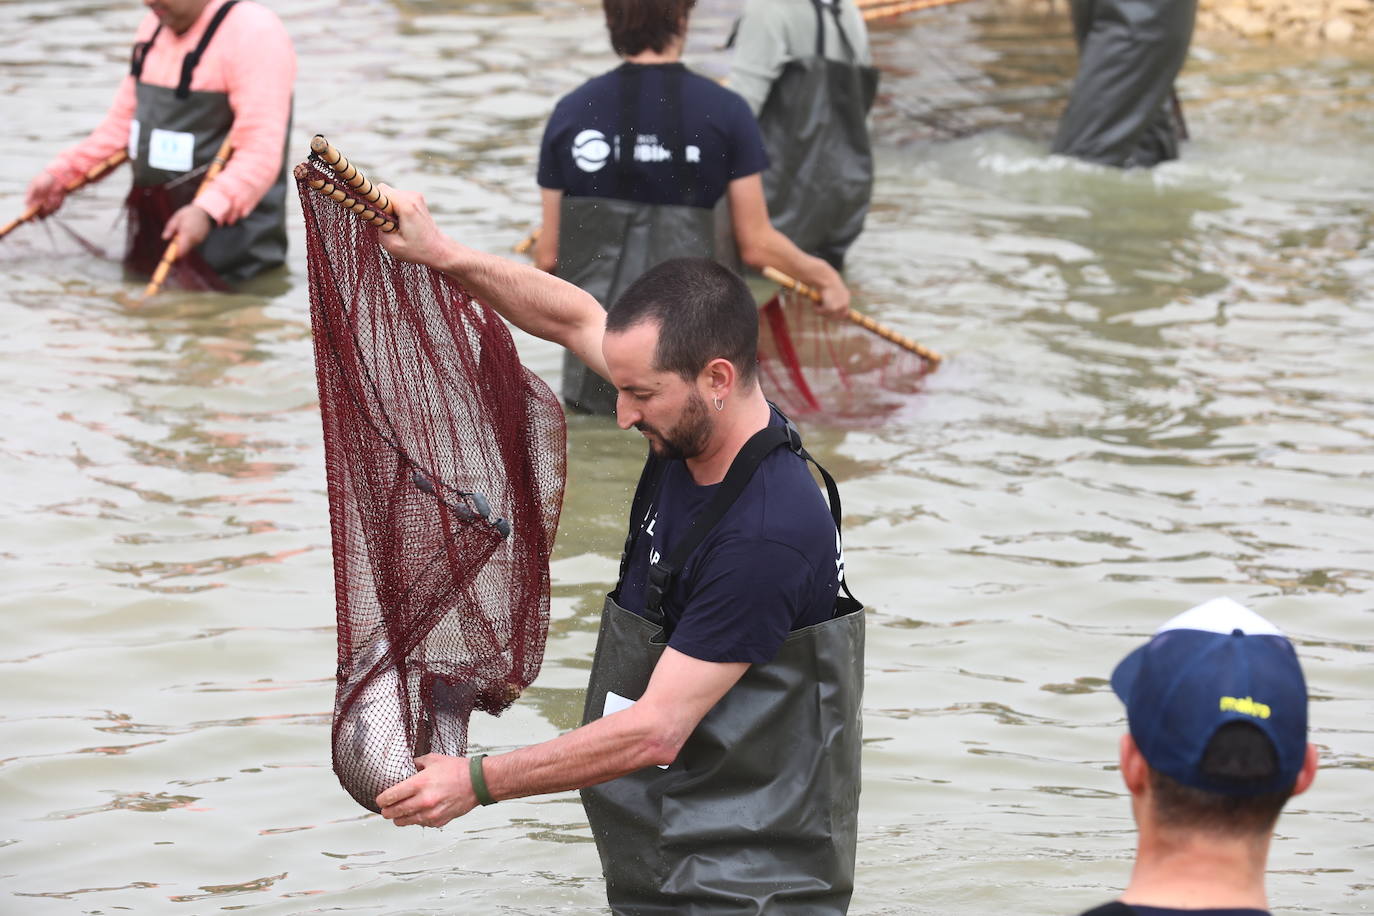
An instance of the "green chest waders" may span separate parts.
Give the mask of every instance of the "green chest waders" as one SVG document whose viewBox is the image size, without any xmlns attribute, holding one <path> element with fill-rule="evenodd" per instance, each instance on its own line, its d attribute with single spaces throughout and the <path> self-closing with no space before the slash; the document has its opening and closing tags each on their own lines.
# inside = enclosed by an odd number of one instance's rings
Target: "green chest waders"
<svg viewBox="0 0 1374 916">
<path fill-rule="evenodd" d="M 160 25 L 148 42 L 135 46 L 131 71 L 136 83 L 136 110 L 128 144 L 134 184 L 129 204 L 137 209 L 139 198 L 166 188 L 173 198 L 173 209 L 192 201 L 199 185 L 199 170 L 211 162 L 235 120 L 227 93 L 189 90 L 195 69 L 218 28 L 238 0 L 231 0 L 218 10 L 195 49 L 185 59 L 177 88 L 148 85 L 141 80 L 143 58 L 162 30 Z M 196 251 L 218 276 L 229 282 L 240 282 L 286 261 L 285 201 L 287 162 L 284 143 L 281 168 L 276 179 L 254 210 L 232 225 L 214 227 Z M 162 247 L 141 245 L 131 238 L 129 252 Z M 139 226 L 136 231 L 161 233 L 161 226 Z M 152 267 L 130 262 L 130 268 L 144 274 Z"/>
<path fill-rule="evenodd" d="M 839 269 L 846 251 L 862 231 L 872 193 L 874 166 L 866 119 L 877 90 L 878 70 L 858 64 L 852 45 L 840 25 L 838 4 L 831 9 L 835 28 L 848 55 L 848 63 L 825 58 L 825 20 L 820 0 L 811 0 L 815 8 L 817 42 L 814 56 L 789 61 L 773 85 L 757 117 L 771 164 L 763 179 L 771 224 L 803 250 L 824 259 Z"/>
<path fill-rule="evenodd" d="M 752 666 L 698 725 L 670 767 L 649 767 L 581 792 L 601 858 L 612 912 L 618 916 L 761 916 L 845 914 L 853 889 L 860 783 L 861 715 L 865 626 L 862 606 L 843 588 L 832 620 L 790 633 L 772 662 Z M 620 607 L 611 595 L 606 599 L 587 696 L 584 724 L 641 696 L 668 640 L 654 594 L 665 595 L 675 574 L 737 494 L 715 496 L 668 559 L 655 564 L 650 574 L 650 619 Z M 773 425 L 754 437 L 746 451 L 765 435 L 753 464 L 740 469 L 745 481 L 771 447 L 794 443 L 798 454 L 809 460 L 794 432 Z M 632 508 L 632 532 L 637 532 L 658 485 L 647 468 Z M 840 509 L 837 489 L 822 468 L 837 524 Z"/>
<path fill-rule="evenodd" d="M 557 275 L 592 294 L 607 310 L 633 281 L 658 263 L 678 257 L 710 257 L 736 269 L 739 265 L 724 199 L 719 207 L 649 204 L 621 198 L 562 197 L 559 228 Z M 564 353 L 562 396 L 568 406 L 589 413 L 614 414 L 616 394 L 614 387 L 587 368 L 576 356 Z M 679 68 L 667 71 L 664 104 L 667 122 L 677 127 L 664 138 L 663 146 L 672 153 L 673 181 L 691 204 L 698 176 L 687 161 L 681 126 L 681 85 L 686 72 Z M 630 163 L 635 142 L 642 74 L 640 68 L 628 67 L 621 70 L 620 129 L 615 141 L 614 166 L 620 191 L 628 188 Z"/>
</svg>

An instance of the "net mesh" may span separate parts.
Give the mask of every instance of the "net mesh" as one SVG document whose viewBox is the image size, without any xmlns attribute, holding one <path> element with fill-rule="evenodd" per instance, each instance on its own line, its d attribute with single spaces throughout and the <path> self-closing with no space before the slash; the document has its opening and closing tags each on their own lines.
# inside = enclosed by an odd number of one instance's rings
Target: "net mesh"
<svg viewBox="0 0 1374 916">
<path fill-rule="evenodd" d="M 549 558 L 561 505 L 565 472 L 565 427 L 561 407 L 545 383 L 522 366 L 505 322 L 442 273 L 394 260 L 380 248 L 377 231 L 304 185 L 309 177 L 332 177 L 311 167 L 297 179 L 305 218 L 312 324 L 324 436 L 337 602 L 338 664 L 332 735 L 333 766 L 342 785 L 361 805 L 376 811 L 375 795 L 415 772 L 411 758 L 427 753 L 465 754 L 472 710 L 498 715 L 536 678 L 549 626 Z"/>
<path fill-rule="evenodd" d="M 168 246 L 161 234 L 172 214 L 195 198 L 207 166 L 188 173 L 164 184 L 132 187 L 125 201 L 125 211 L 127 219 L 124 267 L 132 274 L 145 278 L 152 275 Z M 163 287 L 199 291 L 227 291 L 229 286 L 196 250 L 183 254 L 172 266 Z"/>
<path fill-rule="evenodd" d="M 821 415 L 852 421 L 879 420 L 902 408 L 918 390 L 932 366 L 921 357 L 854 324 L 823 318 L 809 299 L 781 290 L 760 309 L 759 358 L 760 380 L 767 396 L 791 416 Z"/>
</svg>

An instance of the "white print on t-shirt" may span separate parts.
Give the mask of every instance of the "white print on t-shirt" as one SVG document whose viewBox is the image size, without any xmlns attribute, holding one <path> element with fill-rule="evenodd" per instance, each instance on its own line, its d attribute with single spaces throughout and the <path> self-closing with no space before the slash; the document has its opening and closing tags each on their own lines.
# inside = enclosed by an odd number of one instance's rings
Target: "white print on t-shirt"
<svg viewBox="0 0 1374 916">
<path fill-rule="evenodd" d="M 672 151 L 661 144 L 656 135 L 648 134 L 636 135 L 633 159 L 638 162 L 666 162 L 674 160 Z M 700 163 L 700 148 L 694 145 L 687 145 L 685 149 L 685 161 Z"/>
<path fill-rule="evenodd" d="M 132 161 L 136 161 L 141 127 L 140 123 L 136 118 L 131 121 L 127 150 L 128 158 Z"/>
<path fill-rule="evenodd" d="M 652 538 L 657 519 L 657 512 L 655 508 L 651 506 L 649 511 L 651 513 L 644 529 L 645 533 Z M 651 544 L 649 555 L 649 560 L 650 564 L 656 564 L 659 560 L 661 555 L 659 551 L 655 550 Z"/>
<path fill-rule="evenodd" d="M 572 145 L 572 152 L 575 164 L 585 172 L 595 172 L 603 168 L 610 155 L 610 147 L 603 133 L 594 129 L 587 129 L 578 133 L 574 138 Z"/>
<path fill-rule="evenodd" d="M 837 553 L 836 557 L 837 575 L 837 581 L 842 583 L 844 579 L 844 559 L 842 541 L 838 528 L 836 534 L 836 547 Z"/>
</svg>

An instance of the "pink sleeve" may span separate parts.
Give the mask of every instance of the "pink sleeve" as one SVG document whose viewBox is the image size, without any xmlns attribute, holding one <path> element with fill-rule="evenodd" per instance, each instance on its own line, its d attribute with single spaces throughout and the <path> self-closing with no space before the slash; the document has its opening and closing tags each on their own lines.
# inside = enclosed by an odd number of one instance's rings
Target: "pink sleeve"
<svg viewBox="0 0 1374 916">
<path fill-rule="evenodd" d="M 232 224 L 251 212 L 274 183 L 282 166 L 296 70 L 295 51 L 281 21 L 269 10 L 256 4 L 244 4 L 224 21 L 226 27 L 238 16 L 242 17 L 232 30 L 224 27 L 214 41 L 228 40 L 220 48 L 225 54 L 224 72 L 229 103 L 235 115 L 231 135 L 233 150 L 228 163 L 218 178 L 197 199 L 196 203 L 220 224 Z"/>
<path fill-rule="evenodd" d="M 45 169 L 66 185 L 79 177 L 96 164 L 127 145 L 132 121 L 136 105 L 134 79 L 126 75 L 117 92 L 113 103 L 104 119 L 92 133 L 80 143 L 57 156 Z"/>
</svg>

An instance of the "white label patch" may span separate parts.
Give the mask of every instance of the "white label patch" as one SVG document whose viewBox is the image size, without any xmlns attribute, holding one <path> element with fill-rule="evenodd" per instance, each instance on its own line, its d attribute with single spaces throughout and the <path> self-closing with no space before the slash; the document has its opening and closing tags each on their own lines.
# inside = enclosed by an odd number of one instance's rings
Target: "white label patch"
<svg viewBox="0 0 1374 916">
<path fill-rule="evenodd" d="M 601 131 L 588 129 L 578 133 L 573 140 L 572 153 L 576 165 L 585 172 L 595 172 L 604 167 L 610 155 L 610 146 Z"/>
<path fill-rule="evenodd" d="M 136 161 L 141 128 L 140 122 L 136 119 L 132 119 L 130 127 L 130 131 L 127 148 L 127 155 L 131 161 Z"/>
<path fill-rule="evenodd" d="M 603 717 L 629 708 L 634 705 L 635 701 L 630 700 L 611 691 L 607 691 L 603 709 Z M 667 769 L 669 765 L 658 765 L 660 769 Z"/>
<path fill-rule="evenodd" d="M 171 131 L 156 128 L 151 132 L 148 155 L 148 165 L 153 168 L 173 172 L 189 172 L 193 166 L 195 146 L 195 137 L 192 133 Z"/>
</svg>

